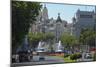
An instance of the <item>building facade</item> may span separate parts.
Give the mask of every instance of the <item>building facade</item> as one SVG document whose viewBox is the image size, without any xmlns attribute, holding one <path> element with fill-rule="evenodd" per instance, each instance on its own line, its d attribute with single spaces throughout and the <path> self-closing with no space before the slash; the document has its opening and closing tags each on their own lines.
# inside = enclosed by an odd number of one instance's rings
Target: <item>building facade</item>
<svg viewBox="0 0 100 67">
<path fill-rule="evenodd" d="M 82 29 L 87 28 L 93 28 L 96 24 L 96 13 L 93 11 L 82 11 L 78 9 L 76 13 L 75 18 L 74 16 L 72 20 L 73 24 L 73 34 L 78 37 L 80 36 L 80 33 Z"/>
<path fill-rule="evenodd" d="M 37 19 L 34 24 L 33 23 L 30 29 L 30 32 L 34 32 L 32 33 L 36 32 L 49 33 L 49 32 L 54 34 L 55 36 L 55 41 L 58 42 L 62 33 L 67 32 L 69 32 L 67 29 L 68 26 L 66 25 L 68 24 L 67 21 L 61 19 L 60 14 L 59 12 L 57 18 L 58 19 L 49 18 L 48 15 L 48 10 L 46 6 L 46 4 L 40 12 L 39 13 L 39 17 L 38 15 Z"/>
</svg>

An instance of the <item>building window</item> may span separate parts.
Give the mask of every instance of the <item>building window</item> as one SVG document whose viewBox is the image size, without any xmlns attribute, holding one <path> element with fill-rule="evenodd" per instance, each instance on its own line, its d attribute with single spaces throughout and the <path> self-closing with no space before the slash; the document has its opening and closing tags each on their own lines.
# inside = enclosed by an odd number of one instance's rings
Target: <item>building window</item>
<svg viewBox="0 0 100 67">
<path fill-rule="evenodd" d="M 93 18 L 93 16 L 91 15 L 80 15 L 80 18 Z"/>
</svg>

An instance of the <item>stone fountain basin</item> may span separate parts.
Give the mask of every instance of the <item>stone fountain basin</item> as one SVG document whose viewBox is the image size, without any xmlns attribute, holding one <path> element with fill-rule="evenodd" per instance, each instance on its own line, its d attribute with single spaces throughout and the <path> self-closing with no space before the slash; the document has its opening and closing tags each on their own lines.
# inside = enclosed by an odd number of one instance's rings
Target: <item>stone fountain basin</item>
<svg viewBox="0 0 100 67">
<path fill-rule="evenodd" d="M 40 49 L 36 49 L 36 51 L 37 55 L 33 56 L 33 61 L 41 61 L 45 60 L 46 53 L 47 53 L 45 49 L 43 48 L 38 48 Z"/>
<path fill-rule="evenodd" d="M 63 50 L 55 50 L 55 52 L 63 52 Z"/>
</svg>

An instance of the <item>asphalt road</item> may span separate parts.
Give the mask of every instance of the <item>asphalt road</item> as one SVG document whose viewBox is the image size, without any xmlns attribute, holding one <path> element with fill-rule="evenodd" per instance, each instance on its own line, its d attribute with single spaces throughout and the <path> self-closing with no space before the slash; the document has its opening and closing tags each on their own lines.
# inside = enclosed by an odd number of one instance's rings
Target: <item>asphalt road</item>
<svg viewBox="0 0 100 67">
<path fill-rule="evenodd" d="M 14 63 L 11 65 L 15 67 L 16 66 L 24 66 L 35 65 L 48 64 L 63 63 L 64 63 L 64 62 L 63 58 L 55 56 L 45 56 L 45 60 L 38 61 L 26 62 L 16 63 Z M 35 59 L 37 59 L 36 57 Z"/>
<path fill-rule="evenodd" d="M 51 64 L 64 63 L 64 62 L 63 58 L 56 56 L 45 56 L 45 60 L 43 60 L 39 61 L 37 55 L 35 58 L 34 56 L 31 62 L 27 62 L 15 63 L 12 64 L 12 67 L 19 66 L 25 66 L 38 65 L 47 64 Z M 93 59 L 81 59 L 83 58 L 79 59 L 78 58 L 77 62 L 82 62 L 93 61 Z"/>
</svg>

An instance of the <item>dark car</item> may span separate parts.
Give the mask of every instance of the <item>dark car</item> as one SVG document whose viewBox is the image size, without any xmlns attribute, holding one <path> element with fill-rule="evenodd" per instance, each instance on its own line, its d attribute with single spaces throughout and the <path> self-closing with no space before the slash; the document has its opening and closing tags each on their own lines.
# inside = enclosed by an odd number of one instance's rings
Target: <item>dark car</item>
<svg viewBox="0 0 100 67">
<path fill-rule="evenodd" d="M 25 62 L 30 61 L 30 53 L 27 51 L 20 51 L 18 52 L 19 56 L 19 62 Z"/>
</svg>

